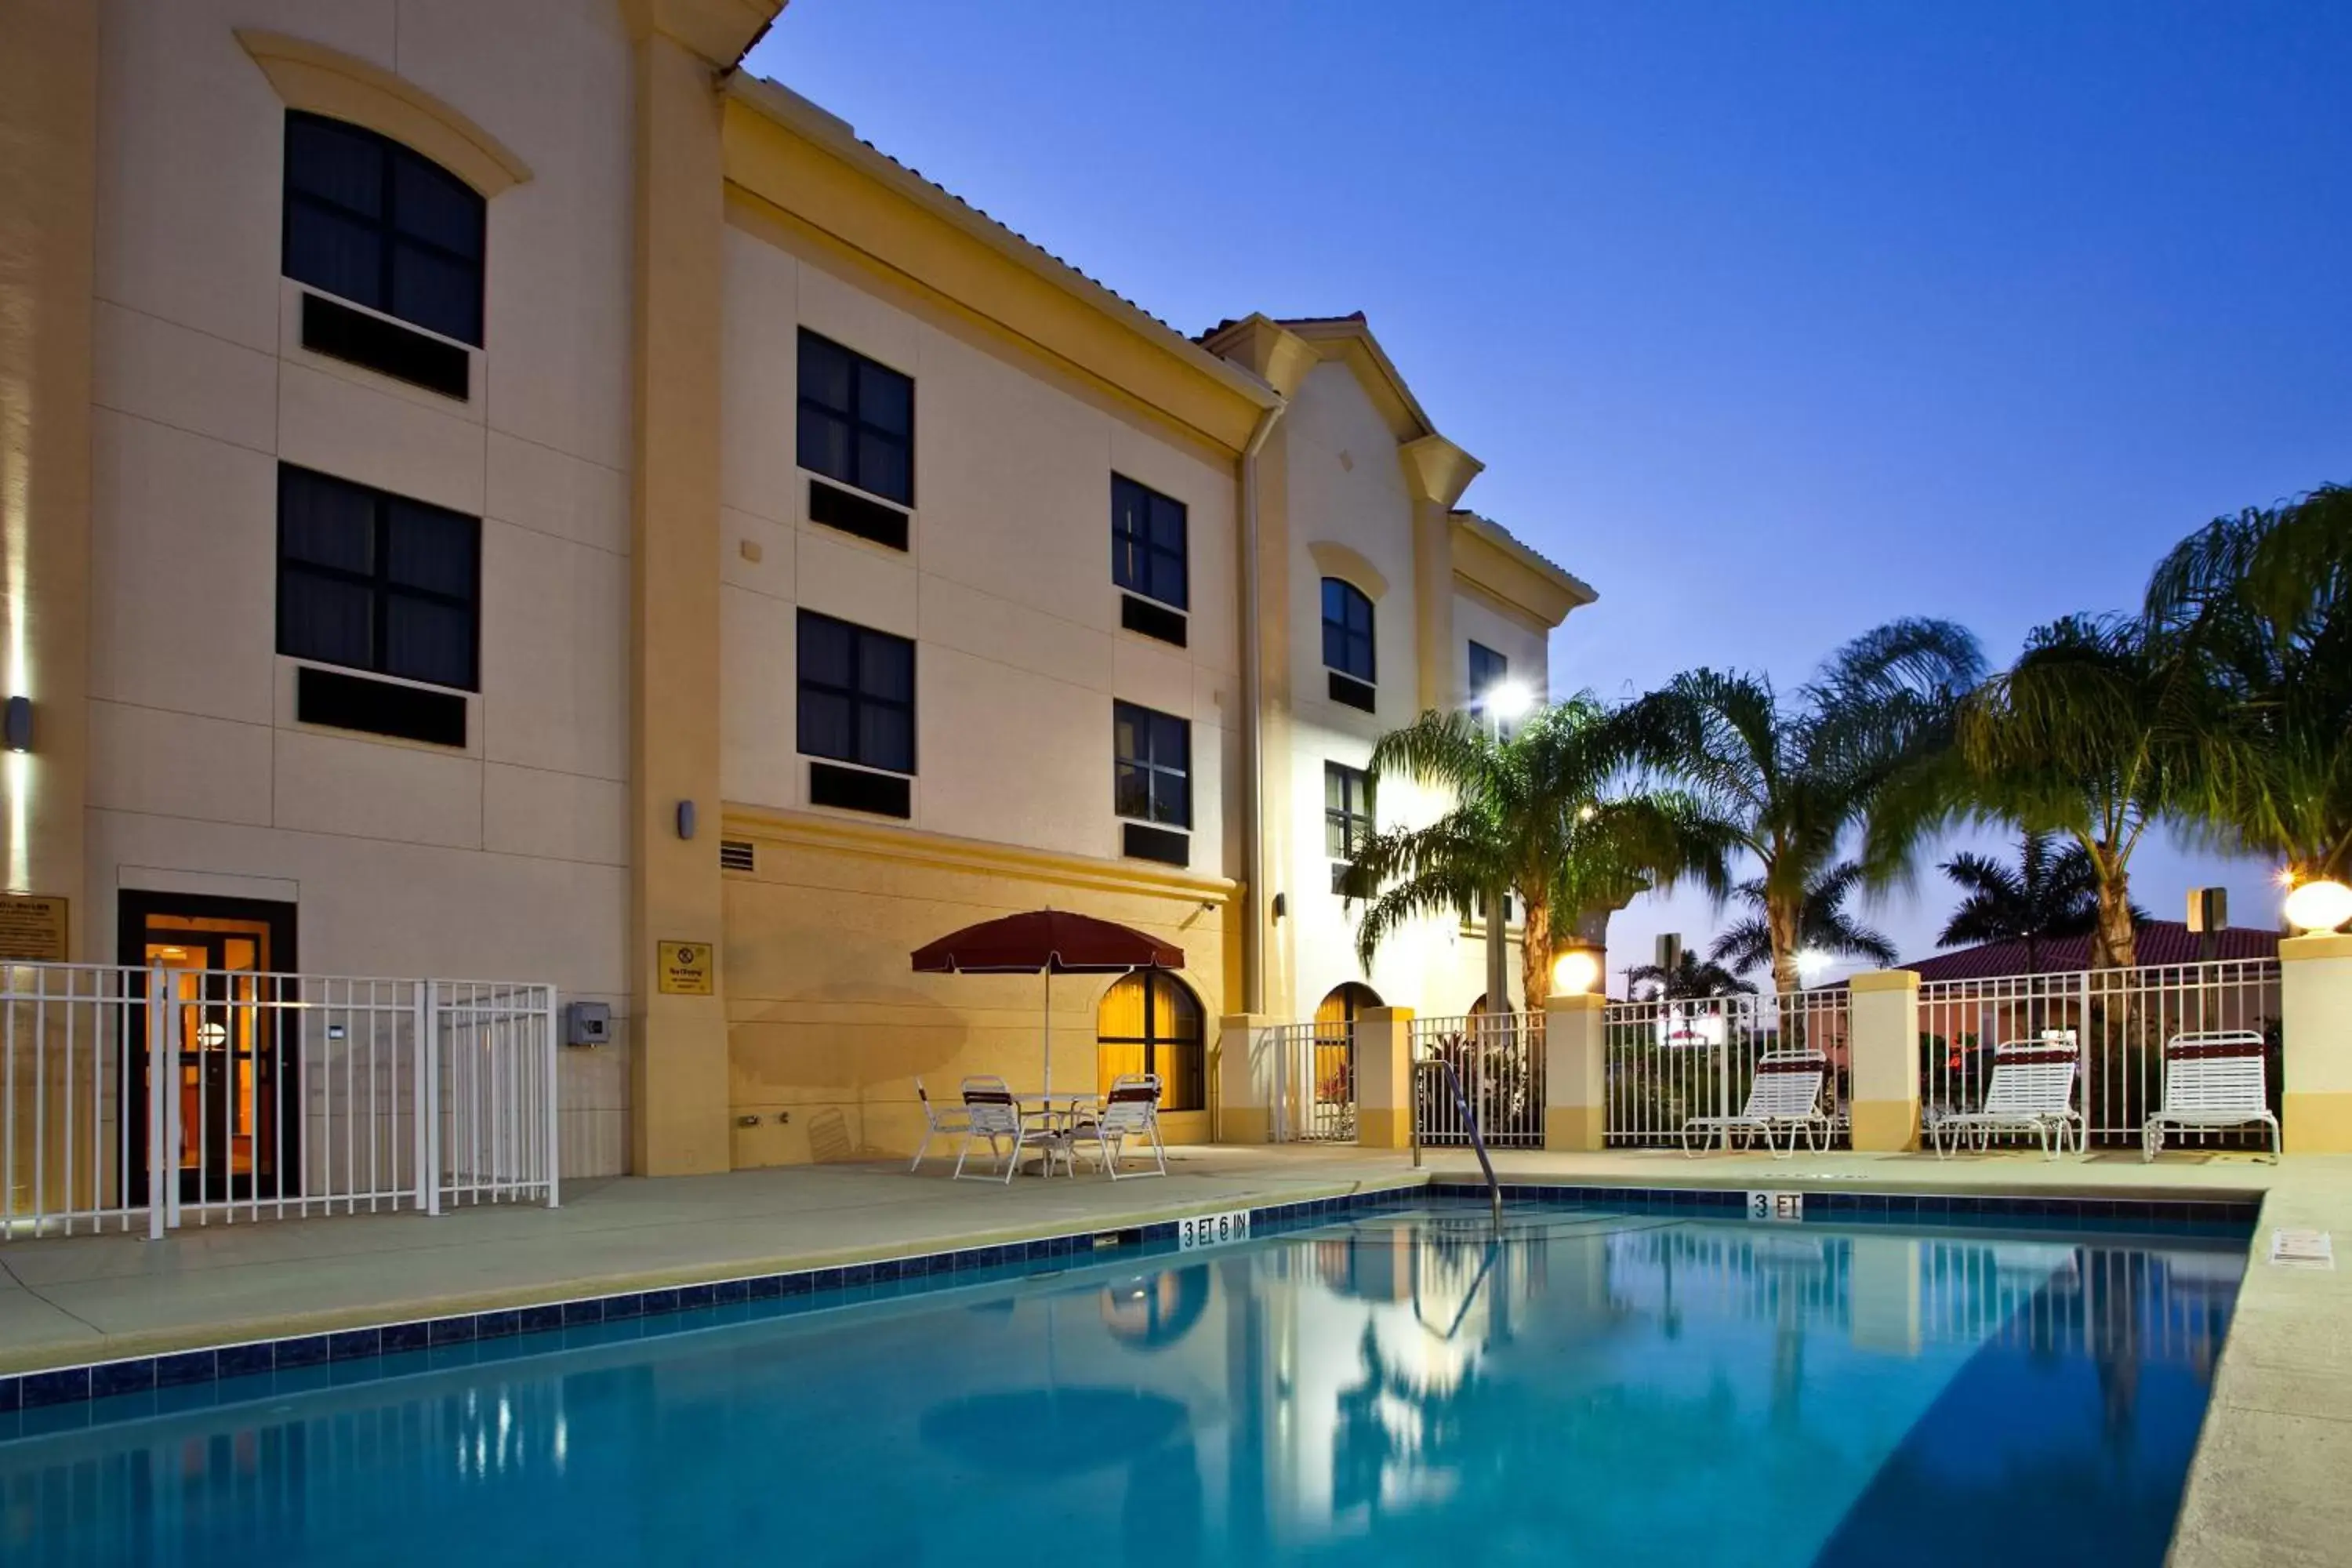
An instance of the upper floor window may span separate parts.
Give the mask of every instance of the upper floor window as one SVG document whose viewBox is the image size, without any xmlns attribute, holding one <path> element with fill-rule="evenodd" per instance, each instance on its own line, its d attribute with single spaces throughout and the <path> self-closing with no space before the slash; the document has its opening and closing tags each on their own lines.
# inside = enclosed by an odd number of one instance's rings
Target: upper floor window
<svg viewBox="0 0 2352 1568">
<path fill-rule="evenodd" d="M 1375 634 L 1372 602 L 1362 591 L 1340 578 L 1326 577 L 1321 582 L 1323 661 L 1327 668 L 1369 684 L 1376 681 Z"/>
<path fill-rule="evenodd" d="M 450 173 L 398 142 L 357 126 L 301 111 L 289 111 L 286 125 L 282 269 L 287 277 L 447 337 L 479 347 L 483 340 L 483 279 L 486 203 L 478 192 Z"/>
<path fill-rule="evenodd" d="M 799 333 L 797 456 L 800 468 L 907 506 L 912 506 L 914 492 L 912 434 L 914 380 L 803 328 Z"/>
<path fill-rule="evenodd" d="M 1112 530 L 1114 582 L 1118 586 L 1178 609 L 1188 607 L 1187 510 L 1182 503 L 1117 474 L 1112 475 Z"/>
<path fill-rule="evenodd" d="M 916 773 L 915 719 L 915 645 L 910 640 L 803 609 L 798 612 L 798 686 L 797 749 L 803 753 L 906 774 Z"/>
<path fill-rule="evenodd" d="M 1190 723 L 1186 720 L 1124 702 L 1114 702 L 1115 812 L 1121 817 L 1188 829 L 1193 825 L 1190 792 Z"/>
<path fill-rule="evenodd" d="M 1508 659 L 1503 655 L 1474 640 L 1468 643 L 1468 687 L 1471 707 L 1481 710 L 1487 696 L 1494 689 L 1507 680 L 1509 673 Z"/>
<path fill-rule="evenodd" d="M 1373 800 L 1370 778 L 1364 771 L 1328 762 L 1325 763 L 1325 792 L 1326 856 L 1335 863 L 1332 868 L 1333 891 L 1343 890 L 1344 879 L 1363 845 L 1375 830 Z"/>
<path fill-rule="evenodd" d="M 476 518 L 290 465 L 279 466 L 277 650 L 287 656 L 467 690 L 478 689 L 479 522 Z"/>
</svg>

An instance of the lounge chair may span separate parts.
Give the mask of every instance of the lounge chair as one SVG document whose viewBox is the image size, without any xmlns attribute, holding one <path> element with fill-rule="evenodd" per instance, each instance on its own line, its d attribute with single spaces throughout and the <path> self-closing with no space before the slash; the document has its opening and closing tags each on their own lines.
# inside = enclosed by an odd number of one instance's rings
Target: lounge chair
<svg viewBox="0 0 2352 1568">
<path fill-rule="evenodd" d="M 969 1133 L 971 1130 L 969 1112 L 956 1110 L 941 1110 L 929 1100 L 921 1078 L 916 1077 L 914 1082 L 926 1124 L 925 1132 L 909 1165 L 910 1173 L 919 1169 L 927 1152 L 929 1145 L 934 1139 Z"/>
<path fill-rule="evenodd" d="M 2151 1162 L 2162 1148 L 2166 1129 L 2210 1130 L 2263 1124 L 2269 1128 L 2273 1163 L 2279 1158 L 2281 1125 L 2267 1105 L 2266 1043 L 2260 1034 L 2246 1030 L 2177 1034 L 2165 1046 L 2162 1108 L 2143 1123 L 2143 1159 Z"/>
<path fill-rule="evenodd" d="M 1118 1166 L 1128 1140 L 1149 1140 L 1156 1171 L 1127 1173 L 1132 1175 L 1168 1174 L 1157 1116 L 1161 1084 L 1156 1074 L 1125 1075 L 1117 1079 L 1099 1109 L 1080 1111 L 1067 1130 L 1059 1135 L 1061 1152 L 1075 1175 L 1074 1150 L 1078 1143 L 1090 1142 L 1096 1146 L 1103 1171 L 1114 1180 L 1122 1178 Z"/>
<path fill-rule="evenodd" d="M 1995 1132 L 2031 1132 L 2038 1138 L 2046 1158 L 2054 1159 L 2063 1152 L 2071 1129 L 2078 1153 L 2085 1149 L 2084 1120 L 2072 1104 L 2080 1055 L 2071 1030 L 2036 1040 L 2006 1042 L 1998 1046 L 1984 1100 L 1979 1110 L 1930 1115 L 1927 1129 L 1938 1159 L 1973 1141 L 1976 1147 L 1983 1150 Z"/>
<path fill-rule="evenodd" d="M 1045 1158 L 1048 1173 L 1056 1151 L 1066 1152 L 1049 1117 L 1037 1113 L 1024 1114 L 1002 1077 L 967 1077 L 961 1087 L 968 1126 L 953 1174 L 956 1179 L 997 1179 L 1009 1184 L 1026 1149 L 1036 1149 Z M 966 1177 L 964 1166 L 976 1142 L 985 1139 L 992 1158 L 1003 1161 L 1001 1173 L 992 1167 L 985 1176 Z"/>
<path fill-rule="evenodd" d="M 1827 1068 L 1826 1057 L 1814 1049 L 1767 1052 L 1759 1060 L 1744 1110 L 1737 1115 L 1693 1117 L 1685 1121 L 1681 1133 L 1686 1156 L 1696 1157 L 1710 1135 L 1735 1133 L 1760 1134 L 1776 1159 L 1793 1156 L 1800 1135 L 1806 1136 L 1816 1149 L 1827 1148 L 1832 1118 L 1822 1111 L 1819 1103 Z M 1785 1152 L 1775 1144 L 1775 1135 L 1785 1131 L 1789 1138 Z"/>
</svg>

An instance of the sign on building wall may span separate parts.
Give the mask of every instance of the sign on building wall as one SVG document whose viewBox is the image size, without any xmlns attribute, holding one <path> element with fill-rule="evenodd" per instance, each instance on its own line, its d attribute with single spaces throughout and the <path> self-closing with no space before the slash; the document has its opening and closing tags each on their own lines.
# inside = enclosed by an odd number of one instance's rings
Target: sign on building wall
<svg viewBox="0 0 2352 1568">
<path fill-rule="evenodd" d="M 13 893 L 0 895 L 0 959 L 25 962 L 64 962 L 68 960 L 68 900 L 58 896 Z"/>
<path fill-rule="evenodd" d="M 713 947 L 711 943 L 663 941 L 657 944 L 658 989 L 662 994 L 704 995 L 713 994 Z"/>
</svg>

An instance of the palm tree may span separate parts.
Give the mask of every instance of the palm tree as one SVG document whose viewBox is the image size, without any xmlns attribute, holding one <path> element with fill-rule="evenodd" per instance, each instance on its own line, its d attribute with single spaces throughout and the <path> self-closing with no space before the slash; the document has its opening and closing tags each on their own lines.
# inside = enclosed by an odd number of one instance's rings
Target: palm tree
<svg viewBox="0 0 2352 1568">
<path fill-rule="evenodd" d="M 1999 814 L 2032 829 L 2063 832 L 2084 850 L 2098 895 L 2092 968 L 2130 967 L 2137 958 L 2128 868 L 2137 847 L 2158 822 L 2182 818 L 2195 802 L 2228 789 L 2248 766 L 2237 728 L 2215 684 L 2183 637 L 2139 618 L 2076 616 L 2053 622 L 2032 632 L 2016 664 L 1972 692 L 1960 711 L 1959 745 L 1975 790 L 1978 814 Z"/>
<path fill-rule="evenodd" d="M 1866 960 L 1882 968 L 1896 963 L 1899 952 L 1886 935 L 1854 920 L 1843 908 L 1846 899 L 1864 883 L 1863 869 L 1856 862 L 1841 860 L 1815 878 L 1806 889 L 1794 925 L 1795 951 Z M 1790 965 L 1791 983 L 1782 984 L 1767 882 L 1760 879 L 1739 884 L 1735 895 L 1758 912 L 1727 929 L 1709 948 L 1709 957 L 1740 973 L 1769 964 L 1774 970 L 1777 989 L 1786 995 L 1798 989 L 1796 966 Z"/>
<path fill-rule="evenodd" d="M 2247 765 L 2201 776 L 2182 803 L 2192 827 L 2234 850 L 2277 857 L 2293 880 L 2352 878 L 2352 489 L 2327 485 L 2286 506 L 2218 520 L 2178 545 L 2158 567 L 2146 597 L 2145 617 L 2162 635 L 2179 637 L 2218 692 L 2249 758 Z"/>
<path fill-rule="evenodd" d="M 1623 768 L 1626 742 L 1619 718 L 1588 692 L 1540 711 L 1507 738 L 1496 739 L 1475 715 L 1430 711 L 1376 742 L 1369 771 L 1376 787 L 1383 777 L 1401 776 L 1449 796 L 1450 805 L 1429 826 L 1377 831 L 1361 844 L 1342 888 L 1349 898 L 1367 900 L 1358 926 L 1358 956 L 1368 967 L 1381 942 L 1410 923 L 1435 914 L 1469 914 L 1480 902 L 1515 893 L 1522 905 L 1522 993 L 1535 1007 L 1549 992 L 1556 922 L 1616 908 L 1647 888 L 1692 879 L 1714 890 L 1723 887 L 1729 835 L 1689 797 L 1671 791 L 1612 792 Z"/>
<path fill-rule="evenodd" d="M 1626 971 L 1629 986 L 1646 985 L 1652 987 L 1650 1000 L 1693 1000 L 1755 994 L 1756 987 L 1719 963 L 1701 958 L 1686 949 L 1680 953 L 1676 963 L 1671 970 L 1654 963 L 1632 966 Z"/>
<path fill-rule="evenodd" d="M 2098 910 L 2097 880 L 2090 858 L 2080 844 L 2070 842 L 2053 850 L 2053 834 L 2030 830 L 2023 835 L 2018 865 L 2014 868 L 1991 858 L 1963 850 L 1938 867 L 1966 895 L 1937 938 L 1937 945 L 1947 947 L 2021 940 L 2027 947 L 2028 972 L 2040 972 L 2039 948 L 2043 940 L 2081 935 L 2095 928 Z"/>
<path fill-rule="evenodd" d="M 1762 864 L 1752 895 L 1759 908 L 1758 951 L 1768 956 L 1777 990 L 1791 994 L 1801 986 L 1796 955 L 1806 944 L 1807 911 L 1857 828 L 1865 833 L 1864 870 L 1846 879 L 1846 885 L 1885 885 L 1906 875 L 1909 854 L 1934 815 L 1922 806 L 1942 797 L 1919 781 L 1935 776 L 1949 746 L 1957 699 L 1979 679 L 1983 662 L 1972 636 L 1949 621 L 1906 619 L 1888 623 L 1845 645 L 1786 703 L 1765 677 L 1697 669 L 1634 703 L 1627 720 L 1647 766 L 1693 790 L 1708 814 L 1735 825 L 1740 844 Z"/>
</svg>

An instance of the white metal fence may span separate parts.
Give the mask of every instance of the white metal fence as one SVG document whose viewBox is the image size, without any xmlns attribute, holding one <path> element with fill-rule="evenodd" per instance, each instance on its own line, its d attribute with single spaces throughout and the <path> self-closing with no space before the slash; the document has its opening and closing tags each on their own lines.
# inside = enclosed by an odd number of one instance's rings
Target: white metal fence
<svg viewBox="0 0 2352 1568">
<path fill-rule="evenodd" d="M 2272 1110 L 2277 1111 L 2281 1089 L 2279 964 L 2274 958 L 1923 983 L 1918 998 L 1923 1115 L 1974 1110 L 1983 1103 L 1998 1045 L 2014 1041 L 2046 1041 L 2079 1051 L 2077 1096 L 2094 1144 L 2137 1146 L 2143 1122 L 2161 1104 L 2164 1042 L 2181 1033 L 2243 1029 L 2262 1034 L 2269 1047 L 2265 1068 Z M 2183 1136 L 2183 1143 L 2218 1148 L 2266 1147 L 2266 1132 L 2204 1131 Z"/>
<path fill-rule="evenodd" d="M 1850 996 L 1844 990 L 1821 989 L 1793 994 L 1609 1003 L 1604 1009 L 1605 1139 L 1611 1147 L 1679 1146 L 1683 1125 L 1693 1117 L 1737 1114 L 1746 1103 L 1759 1056 L 1773 1050 L 1817 1049 L 1826 1058 L 1822 1108 L 1832 1116 L 1832 1144 L 1850 1145 Z"/>
<path fill-rule="evenodd" d="M 1357 1136 L 1355 1030 L 1352 1019 L 1272 1026 L 1258 1031 L 1257 1047 L 1271 1061 L 1274 1116 L 1271 1134 L 1276 1142 L 1352 1142 Z"/>
<path fill-rule="evenodd" d="M 558 1200 L 555 998 L 551 987 L 527 984 L 327 976 L 163 967 L 0 963 L 0 1237 L 142 1227 L 157 1238 L 172 1226 L 406 1208 L 436 1213 L 448 1204 Z"/>
<path fill-rule="evenodd" d="M 1415 1018 L 1411 1025 L 1411 1050 L 1415 1060 L 1442 1059 L 1451 1063 L 1489 1148 L 1542 1148 L 1545 1131 L 1545 1015 L 1538 1012 L 1475 1014 L 1451 1017 Z M 1471 1132 L 1442 1074 L 1414 1074 L 1414 1113 L 1423 1144 L 1467 1146 Z"/>
</svg>

